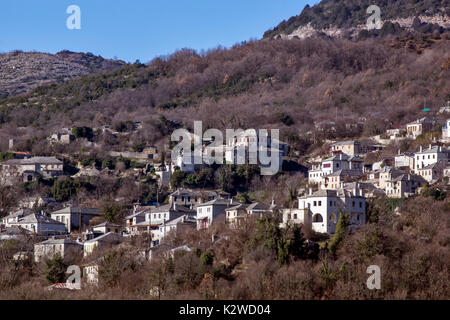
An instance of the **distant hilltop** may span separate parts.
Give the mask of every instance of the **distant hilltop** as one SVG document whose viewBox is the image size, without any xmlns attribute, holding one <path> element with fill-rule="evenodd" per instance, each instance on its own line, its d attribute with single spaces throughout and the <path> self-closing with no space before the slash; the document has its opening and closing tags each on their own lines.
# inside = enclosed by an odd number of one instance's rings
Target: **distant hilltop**
<svg viewBox="0 0 450 320">
<path fill-rule="evenodd" d="M 7 53 L 0 53 L 0 98 L 4 98 L 18 95 L 26 93 L 39 86 L 53 83 L 57 83 L 76 78 L 85 75 L 113 69 L 120 67 L 126 64 L 125 62 L 118 60 L 105 59 L 99 56 L 96 56 L 91 53 L 78 53 L 65 50 L 56 54 L 52 54 L 37 52 L 29 52 L 15 51 Z"/>
<path fill-rule="evenodd" d="M 408 0 L 386 1 L 360 0 L 325 0 L 312 7 L 307 5 L 300 14 L 283 21 L 276 27 L 265 32 L 264 38 L 305 38 L 321 34 L 335 38 L 356 37 L 365 29 L 367 20 L 370 16 L 367 12 L 367 8 L 372 5 L 378 5 L 381 11 L 382 31 L 378 33 L 382 35 L 391 34 L 397 34 L 402 31 L 416 30 L 425 33 L 436 31 L 442 32 L 450 28 L 450 0 Z"/>
</svg>

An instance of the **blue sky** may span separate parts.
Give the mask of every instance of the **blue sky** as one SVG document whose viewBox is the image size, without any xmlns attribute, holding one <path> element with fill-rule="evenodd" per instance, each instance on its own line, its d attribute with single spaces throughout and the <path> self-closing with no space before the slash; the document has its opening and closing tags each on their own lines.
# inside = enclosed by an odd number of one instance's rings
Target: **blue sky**
<svg viewBox="0 0 450 320">
<path fill-rule="evenodd" d="M 285 0 L 130 0 L 2 0 L 0 12 L 0 52 L 7 52 L 17 49 L 25 51 L 40 51 L 54 53 L 65 49 L 80 52 L 91 52 L 107 58 L 116 57 L 133 63 L 136 59 L 146 62 L 157 56 L 169 54 L 180 48 L 192 48 L 197 50 L 213 48 L 219 45 L 228 47 L 236 43 L 254 38 L 261 38 L 264 31 L 275 26 L 284 19 L 299 14 L 306 4 L 312 5 L 320 1 Z M 69 16 L 66 12 L 68 5 L 78 5 L 81 9 L 81 30 L 68 30 L 65 22 Z"/>
</svg>

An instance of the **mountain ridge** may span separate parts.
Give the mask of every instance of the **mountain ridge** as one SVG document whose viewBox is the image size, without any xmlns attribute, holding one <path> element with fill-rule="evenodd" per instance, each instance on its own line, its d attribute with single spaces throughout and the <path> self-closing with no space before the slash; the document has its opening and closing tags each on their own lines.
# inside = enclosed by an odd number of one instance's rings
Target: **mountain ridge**
<svg viewBox="0 0 450 320">
<path fill-rule="evenodd" d="M 384 0 L 380 1 L 364 0 L 324 0 L 319 3 L 311 7 L 307 5 L 300 14 L 283 21 L 278 25 L 272 29 L 268 30 L 264 33 L 264 38 L 290 38 L 295 37 L 304 38 L 319 34 L 323 34 L 333 37 L 353 37 L 366 28 L 365 24 L 370 15 L 366 11 L 370 5 L 376 5 L 380 7 L 382 24 L 389 22 L 393 24 L 397 23 L 405 30 L 411 30 L 414 18 L 418 17 L 422 23 L 434 24 L 448 30 L 450 27 L 450 1 L 446 0 L 404 0 L 392 1 Z"/>
<path fill-rule="evenodd" d="M 23 52 L 18 50 L 7 53 L 0 53 L 0 98 L 12 97 L 26 93 L 37 87 L 53 83 L 58 83 L 77 78 L 89 74 L 96 73 L 100 71 L 110 70 L 126 65 L 125 61 L 106 59 L 96 56 L 91 53 L 78 53 L 65 50 L 54 54 L 39 52 Z"/>
</svg>

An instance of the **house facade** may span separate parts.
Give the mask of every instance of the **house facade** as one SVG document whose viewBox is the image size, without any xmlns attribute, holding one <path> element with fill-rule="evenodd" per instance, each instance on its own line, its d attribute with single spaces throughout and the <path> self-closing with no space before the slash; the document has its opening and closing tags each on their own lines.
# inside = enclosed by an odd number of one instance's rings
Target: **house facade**
<svg viewBox="0 0 450 320">
<path fill-rule="evenodd" d="M 31 157 L 33 158 L 21 159 L 12 159 L 7 161 L 2 164 L 2 170 L 1 174 L 2 180 L 9 184 L 13 183 L 16 179 L 25 182 L 35 181 L 37 178 L 42 177 L 47 179 L 63 175 L 63 162 L 53 157 Z"/>
<path fill-rule="evenodd" d="M 197 221 L 197 230 L 205 229 L 211 226 L 212 222 L 225 222 L 226 213 L 226 209 L 233 205 L 233 199 L 216 199 L 211 201 L 201 204 L 196 207 L 197 215 L 196 217 Z"/>
<path fill-rule="evenodd" d="M 360 142 L 356 141 L 341 141 L 335 143 L 331 145 L 331 152 L 334 153 L 343 153 L 347 155 L 352 157 L 356 155 L 364 153 L 364 152 L 363 148 Z"/>
<path fill-rule="evenodd" d="M 436 163 L 440 161 L 449 161 L 449 149 L 439 146 L 434 146 L 430 145 L 428 149 L 423 149 L 421 145 L 419 152 L 415 152 L 415 173 L 418 173 L 420 169 Z"/>
<path fill-rule="evenodd" d="M 68 239 L 50 239 L 43 242 L 38 243 L 34 245 L 34 256 L 35 262 L 40 262 L 43 258 L 47 258 L 51 259 L 58 255 L 64 258 L 64 256 L 70 252 L 77 254 L 81 253 L 82 249 L 83 249 L 83 245 L 75 241 Z"/>
<path fill-rule="evenodd" d="M 52 219 L 57 220 L 55 221 L 61 222 L 66 225 L 66 230 L 70 233 L 75 229 L 79 230 L 84 227 L 89 226 L 90 220 L 96 217 L 100 216 L 100 210 L 96 208 L 67 207 L 60 210 L 56 211 L 51 214 Z"/>
<path fill-rule="evenodd" d="M 263 203 L 259 202 L 255 202 L 250 204 L 239 204 L 231 206 L 226 209 L 226 222 L 234 226 L 238 226 L 248 217 L 252 216 L 260 218 L 264 215 L 272 213 L 274 208 L 274 204 L 270 205 Z"/>
<path fill-rule="evenodd" d="M 407 127 L 407 135 L 413 137 L 414 139 L 418 136 L 424 133 L 430 132 L 433 129 L 435 121 L 432 119 L 428 117 L 424 117 L 422 118 L 417 120 L 413 122 L 407 124 L 406 129 Z"/>
<path fill-rule="evenodd" d="M 412 174 L 403 174 L 386 182 L 385 190 L 387 197 L 392 198 L 406 198 L 419 193 L 421 188 L 427 184 L 425 179 L 420 176 Z"/>
<path fill-rule="evenodd" d="M 91 254 L 98 248 L 109 248 L 115 245 L 119 244 L 123 241 L 123 237 L 121 235 L 114 232 L 110 232 L 96 238 L 89 240 L 84 243 L 83 253 L 84 257 L 85 257 Z"/>
<path fill-rule="evenodd" d="M 32 211 L 28 209 L 22 209 L 9 215 L 2 220 L 6 228 L 14 227 L 18 227 L 38 235 L 47 236 L 51 236 L 65 234 L 66 230 L 64 224 L 63 224 L 48 217 L 43 213 L 39 214 Z"/>
</svg>

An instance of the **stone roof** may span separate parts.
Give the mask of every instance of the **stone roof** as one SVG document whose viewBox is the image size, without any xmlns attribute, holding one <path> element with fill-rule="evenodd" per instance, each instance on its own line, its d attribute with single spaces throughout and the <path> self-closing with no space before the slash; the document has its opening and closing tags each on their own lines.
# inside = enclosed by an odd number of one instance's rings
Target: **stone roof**
<svg viewBox="0 0 450 320">
<path fill-rule="evenodd" d="M 200 204 L 197 205 L 196 208 L 199 207 L 214 205 L 225 206 L 232 205 L 232 201 L 229 199 L 216 199 L 211 201 L 210 201 Z"/>
<path fill-rule="evenodd" d="M 24 165 L 43 164 L 54 164 L 58 165 L 63 164 L 63 162 L 54 157 L 31 157 L 33 158 L 23 159 L 12 159 L 5 162 L 4 164 L 9 165 Z"/>
<path fill-rule="evenodd" d="M 92 228 L 107 227 L 121 227 L 121 226 L 107 221 L 102 223 L 92 227 Z"/>
<path fill-rule="evenodd" d="M 87 215 L 100 215 L 100 210 L 97 208 L 89 208 L 71 207 L 67 207 L 51 213 L 52 214 L 77 214 L 81 213 Z"/>
<path fill-rule="evenodd" d="M 332 146 L 344 145 L 355 144 L 360 144 L 360 142 L 352 140 L 349 140 L 345 141 L 339 141 L 335 143 L 332 144 Z"/>
<path fill-rule="evenodd" d="M 427 149 L 420 151 L 416 152 L 416 154 L 420 154 L 435 153 L 449 153 L 449 150 L 447 148 L 438 146 L 432 146 Z"/>
<path fill-rule="evenodd" d="M 36 213 L 32 213 L 27 215 L 20 218 L 19 218 L 18 222 L 10 223 L 13 224 L 30 224 L 32 223 L 45 224 L 64 225 L 64 223 L 60 222 L 57 221 L 45 216 Z"/>
<path fill-rule="evenodd" d="M 75 241 L 70 239 L 65 238 L 63 239 L 49 239 L 45 241 L 36 244 L 41 245 L 47 245 L 62 244 L 66 244 L 81 245 L 79 246 L 83 245 Z"/>
<path fill-rule="evenodd" d="M 34 211 L 28 208 L 23 208 L 19 210 L 12 213 L 5 217 L 3 218 L 5 219 L 9 219 L 18 217 L 22 217 L 27 215 L 35 213 L 34 212 Z"/>
<path fill-rule="evenodd" d="M 407 181 L 413 181 L 425 183 L 427 181 L 422 177 L 417 175 L 407 174 L 403 174 L 391 180 L 392 182 Z"/>
<path fill-rule="evenodd" d="M 118 234 L 113 232 L 109 232 L 96 238 L 89 240 L 84 243 L 88 244 L 93 243 L 98 241 L 103 242 L 115 242 L 120 241 L 122 240 L 122 236 Z"/>
<path fill-rule="evenodd" d="M 336 155 L 329 158 L 322 160 L 325 161 L 334 161 L 336 160 L 347 161 L 351 158 L 349 156 L 343 153 L 340 153 Z"/>
<path fill-rule="evenodd" d="M 189 196 L 193 197 L 202 196 L 217 196 L 217 193 L 213 191 L 195 191 L 187 189 L 181 188 L 179 189 L 178 189 L 169 196 Z"/>
<path fill-rule="evenodd" d="M 171 204 L 167 204 L 150 210 L 149 212 L 152 213 L 160 213 L 173 212 L 190 213 L 195 214 L 195 210 L 188 208 L 182 205 Z"/>
</svg>

